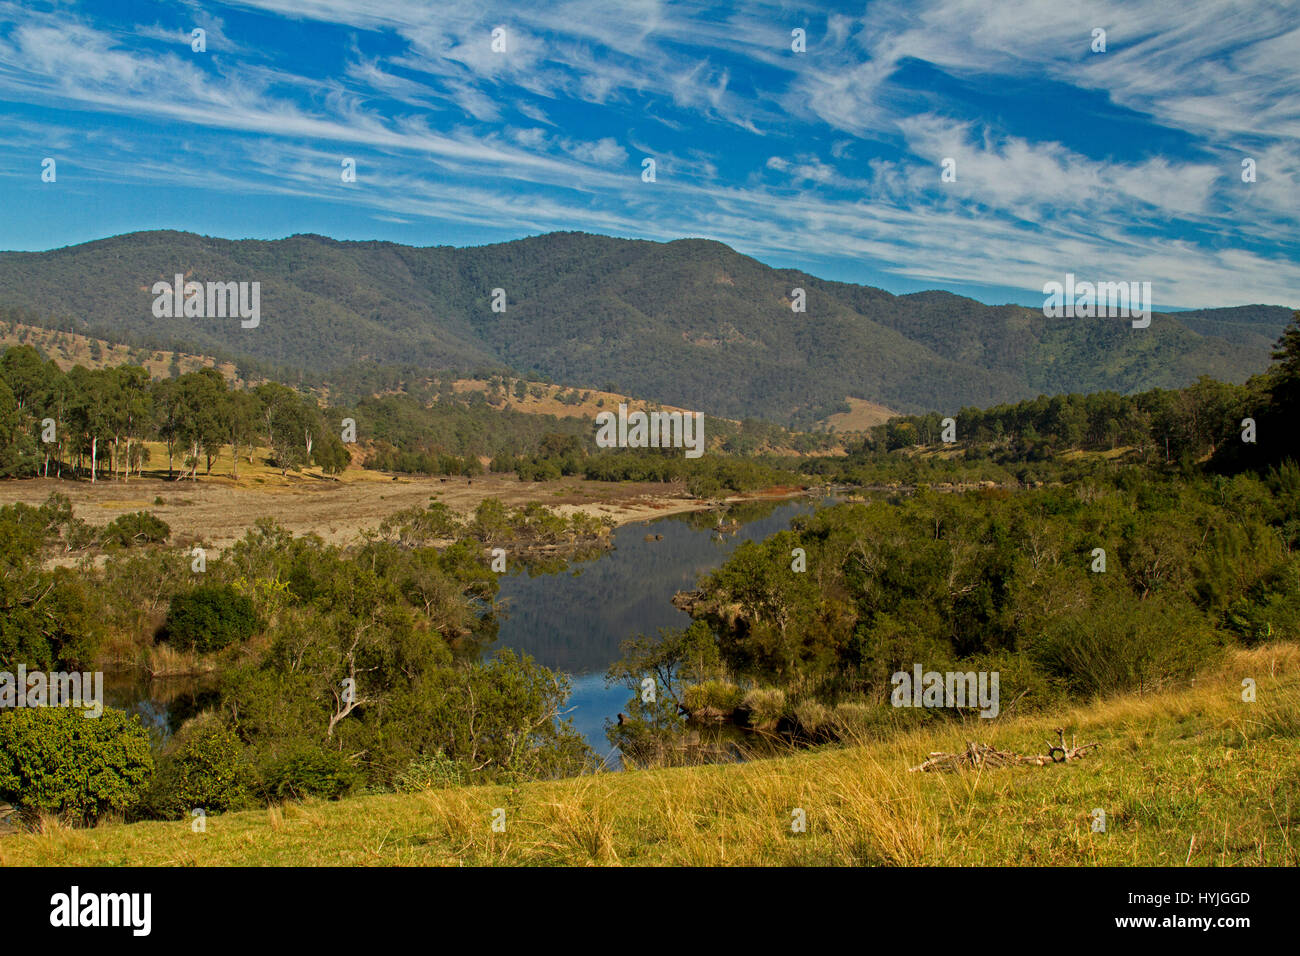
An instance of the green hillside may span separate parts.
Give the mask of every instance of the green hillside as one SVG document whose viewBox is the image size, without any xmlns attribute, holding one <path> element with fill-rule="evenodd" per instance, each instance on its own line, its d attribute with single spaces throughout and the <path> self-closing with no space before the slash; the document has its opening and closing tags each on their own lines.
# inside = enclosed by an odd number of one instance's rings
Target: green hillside
<svg viewBox="0 0 1300 956">
<path fill-rule="evenodd" d="M 942 291 L 896 296 L 878 289 L 822 280 L 797 271 L 773 269 L 720 243 L 695 238 L 661 243 L 560 232 L 483 247 L 412 247 L 383 242 L 340 242 L 310 234 L 274 241 L 217 239 L 179 232 L 141 232 L 46 252 L 0 254 L 0 318 L 43 323 L 133 345 L 208 354 L 275 377 L 329 382 L 345 389 L 362 368 L 393 364 L 417 373 L 508 368 L 566 384 L 608 388 L 722 416 L 808 423 L 841 410 L 848 395 L 909 412 L 989 405 L 1050 393 L 1112 389 L 1123 392 L 1187 384 L 1203 374 L 1238 382 L 1266 367 L 1270 345 L 1290 317 L 1282 307 L 1256 306 L 1157 316 L 1148 330 L 1133 330 L 1126 319 L 1045 319 L 1040 312 L 1016 306 L 992 307 Z M 245 330 L 236 319 L 154 318 L 151 286 L 180 272 L 193 281 L 260 281 L 261 323 Z M 807 312 L 795 314 L 789 306 L 794 288 L 806 290 Z M 493 289 L 505 290 L 506 312 L 492 311 Z"/>
</svg>

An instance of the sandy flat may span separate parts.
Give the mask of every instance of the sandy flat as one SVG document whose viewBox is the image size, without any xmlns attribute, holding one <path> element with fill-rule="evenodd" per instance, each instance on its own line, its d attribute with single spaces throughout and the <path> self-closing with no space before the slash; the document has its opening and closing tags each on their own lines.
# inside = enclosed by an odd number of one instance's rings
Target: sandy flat
<svg viewBox="0 0 1300 956">
<path fill-rule="evenodd" d="M 149 477 L 91 482 L 86 480 L 28 479 L 0 481 L 0 505 L 21 502 L 39 506 L 53 491 L 69 496 L 77 516 L 98 527 L 123 514 L 147 510 L 172 526 L 172 544 L 199 544 L 220 550 L 242 537 L 259 517 L 270 516 L 295 535 L 313 531 L 330 544 L 353 544 L 362 530 L 375 528 L 384 518 L 401 509 L 426 506 L 431 500 L 441 501 L 462 515 L 469 515 L 483 498 L 497 497 L 512 508 L 536 501 L 567 514 L 576 511 L 612 518 L 618 525 L 708 507 L 708 503 L 688 496 L 683 483 L 610 483 L 571 478 L 545 482 L 521 482 L 512 476 L 450 477 L 398 477 L 350 469 L 341 481 L 309 474 L 241 479 L 237 482 L 224 475 L 177 481 Z"/>
</svg>

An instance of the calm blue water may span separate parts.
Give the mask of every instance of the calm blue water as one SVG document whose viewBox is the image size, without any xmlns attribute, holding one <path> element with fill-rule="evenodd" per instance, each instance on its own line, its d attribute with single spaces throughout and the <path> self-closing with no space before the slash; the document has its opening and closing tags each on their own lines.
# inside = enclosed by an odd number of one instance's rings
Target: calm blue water
<svg viewBox="0 0 1300 956">
<path fill-rule="evenodd" d="M 662 627 L 687 627 L 691 618 L 670 603 L 675 592 L 694 588 L 702 575 L 719 566 L 742 541 L 762 539 L 787 527 L 794 516 L 813 512 L 815 503 L 802 499 L 759 507 L 770 508 L 730 533 L 719 533 L 706 525 L 712 518 L 673 516 L 621 527 L 614 532 L 614 549 L 590 560 L 573 563 L 564 571 L 532 577 L 518 572 L 501 579 L 498 598 L 505 606 L 494 648 L 507 647 L 531 655 L 539 664 L 571 675 L 570 718 L 595 751 L 617 767 L 617 753 L 605 737 L 605 724 L 626 708 L 629 690 L 605 685 L 605 670 L 620 657 L 619 642 L 641 634 L 654 637 Z M 105 703 L 139 714 L 160 742 L 183 721 L 216 701 L 198 681 L 149 681 L 133 674 L 106 675 Z M 645 541 L 647 535 L 662 535 L 662 540 Z"/>
<path fill-rule="evenodd" d="M 530 578 L 521 572 L 502 579 L 498 598 L 507 604 L 495 647 L 507 647 L 529 654 L 540 664 L 572 675 L 571 720 L 599 755 L 612 753 L 603 726 L 626 706 L 630 693 L 625 687 L 605 687 L 604 672 L 620 655 L 619 642 L 639 634 L 654 636 L 660 628 L 688 626 L 691 618 L 670 603 L 675 592 L 694 588 L 702 575 L 718 567 L 742 541 L 762 539 L 789 526 L 791 518 L 814 511 L 814 503 L 803 499 L 778 504 L 770 513 L 726 534 L 690 525 L 686 516 L 673 516 L 618 528 L 614 533 L 614 550 L 563 571 Z M 662 534 L 662 541 L 644 541 L 646 534 Z"/>
</svg>

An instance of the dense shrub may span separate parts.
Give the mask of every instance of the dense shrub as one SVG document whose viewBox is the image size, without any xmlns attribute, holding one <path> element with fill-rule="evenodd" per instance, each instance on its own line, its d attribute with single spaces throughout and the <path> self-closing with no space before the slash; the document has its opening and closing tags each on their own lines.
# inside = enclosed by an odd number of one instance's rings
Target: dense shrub
<svg viewBox="0 0 1300 956">
<path fill-rule="evenodd" d="M 52 813 L 90 824 L 106 813 L 128 811 L 143 796 L 155 768 L 148 736 L 137 716 L 106 708 L 98 718 L 88 718 L 76 707 L 42 707 L 0 713 L 0 799 L 8 801 L 25 814 Z"/>
<path fill-rule="evenodd" d="M 1032 642 L 1028 651 L 1040 668 L 1052 677 L 1062 679 L 1070 689 L 1089 696 L 1128 690 L 1150 690 L 1189 676 L 1211 659 L 1218 647 L 1211 629 L 1186 606 L 1150 599 L 1143 601 L 1118 593 L 1105 602 L 1062 614 L 1050 621 L 1040 638 Z"/>
<path fill-rule="evenodd" d="M 204 585 L 182 594 L 176 595 L 171 601 L 162 636 L 167 643 L 205 653 L 218 651 L 237 641 L 246 639 L 258 630 L 259 622 L 253 602 L 227 585 Z"/>
<path fill-rule="evenodd" d="M 1224 614 L 1226 627 L 1248 645 L 1274 640 L 1300 640 L 1300 560 L 1294 560 L 1262 578 L 1244 595 L 1232 603 Z"/>
<path fill-rule="evenodd" d="M 147 801 L 148 815 L 170 819 L 184 818 L 192 809 L 200 808 L 208 812 L 222 812 L 246 806 L 250 795 L 249 773 L 238 736 L 215 715 L 205 714 L 186 725 L 173 741 L 170 750 L 162 759 Z"/>
<path fill-rule="evenodd" d="M 305 742 L 295 741 L 285 750 L 265 760 L 261 767 L 261 793 L 268 800 L 302 799 L 309 796 L 336 799 L 346 796 L 363 782 L 364 776 L 362 771 L 337 751 L 323 749 Z"/>
<path fill-rule="evenodd" d="M 165 542 L 170 534 L 170 525 L 148 512 L 143 511 L 120 516 L 105 527 L 102 536 L 103 544 L 127 547 L 135 545 Z"/>
</svg>

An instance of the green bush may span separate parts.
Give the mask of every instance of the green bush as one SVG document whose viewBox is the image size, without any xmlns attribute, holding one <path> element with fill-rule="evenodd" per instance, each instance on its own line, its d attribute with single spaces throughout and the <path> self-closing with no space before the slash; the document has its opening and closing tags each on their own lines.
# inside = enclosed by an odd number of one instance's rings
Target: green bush
<svg viewBox="0 0 1300 956">
<path fill-rule="evenodd" d="M 411 760 L 405 769 L 398 773 L 394 781 L 394 789 L 403 793 L 420 792 L 432 789 L 441 789 L 459 786 L 464 783 L 464 773 L 460 765 L 442 752 L 423 754 Z"/>
<path fill-rule="evenodd" d="M 170 525 L 148 512 L 143 511 L 121 516 L 108 524 L 101 535 L 105 545 L 117 545 L 123 547 L 129 547 L 134 545 L 165 542 L 170 534 Z"/>
<path fill-rule="evenodd" d="M 267 760 L 261 767 L 261 787 L 263 796 L 270 800 L 299 799 L 310 796 L 338 799 L 347 795 L 364 781 L 362 772 L 337 751 L 325 750 L 304 742 L 295 742 L 290 747 Z"/>
<path fill-rule="evenodd" d="M 1249 646 L 1272 640 L 1300 640 L 1300 561 L 1294 561 L 1269 573 L 1256 582 L 1248 591 L 1229 606 L 1224 615 L 1225 626 Z"/>
<path fill-rule="evenodd" d="M 748 713 L 748 722 L 751 727 L 772 729 L 786 712 L 786 696 L 782 690 L 774 688 L 754 688 L 745 694 L 742 706 Z"/>
<path fill-rule="evenodd" d="M 227 585 L 202 585 L 189 592 L 176 595 L 171 602 L 161 638 L 168 643 L 205 653 L 218 651 L 237 641 L 244 640 L 256 632 L 260 625 L 253 602 Z"/>
<path fill-rule="evenodd" d="M 48 812 L 91 825 L 107 812 L 127 812 L 144 795 L 155 768 L 147 732 L 137 716 L 106 708 L 98 718 L 88 718 L 76 707 L 47 707 L 16 710 L 0 715 L 0 797 L 29 817 Z"/>
<path fill-rule="evenodd" d="M 1211 628 L 1188 606 L 1152 598 L 1145 600 L 1121 593 L 1093 605 L 1059 615 L 1048 623 L 1041 636 L 1027 648 L 1038 667 L 1051 677 L 1062 680 L 1071 691 L 1090 696 L 1129 690 L 1149 690 L 1164 686 L 1167 682 L 1188 677 L 1214 657 L 1219 647 Z"/>
<path fill-rule="evenodd" d="M 724 715 L 730 715 L 741 704 L 744 697 L 744 691 L 736 685 L 723 680 L 710 680 L 683 689 L 683 702 L 688 711 L 693 713 L 706 709 L 718 710 Z"/>
<path fill-rule="evenodd" d="M 184 818 L 193 809 L 200 808 L 208 812 L 222 812 L 247 806 L 249 795 L 249 773 L 240 742 L 235 733 L 215 715 L 205 714 L 188 723 L 174 740 L 171 750 L 162 759 L 147 801 L 148 815 L 168 819 Z"/>
</svg>

